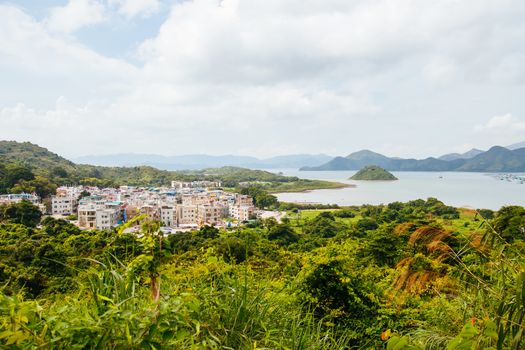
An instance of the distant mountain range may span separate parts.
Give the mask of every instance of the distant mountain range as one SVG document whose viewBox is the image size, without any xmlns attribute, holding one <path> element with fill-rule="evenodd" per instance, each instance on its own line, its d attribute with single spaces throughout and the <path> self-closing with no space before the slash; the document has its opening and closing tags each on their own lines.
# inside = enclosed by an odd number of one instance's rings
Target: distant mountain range
<svg viewBox="0 0 525 350">
<path fill-rule="evenodd" d="M 505 147 L 508 149 L 513 150 L 515 150 L 521 148 L 525 148 L 525 140 L 524 142 L 516 143 Z"/>
<path fill-rule="evenodd" d="M 300 170 L 358 170 L 366 166 L 373 165 L 379 166 L 390 171 L 454 171 L 477 172 L 525 172 L 525 142 L 523 147 L 518 147 L 522 144 L 517 144 L 513 145 L 508 148 L 495 146 L 486 151 L 474 149 L 463 154 L 448 154 L 438 158 L 431 157 L 424 159 L 405 159 L 388 157 L 368 150 L 364 150 L 353 153 L 345 157 L 337 157 L 324 164 L 317 166 L 305 166 L 300 168 Z"/>
<path fill-rule="evenodd" d="M 117 154 L 113 155 L 87 156 L 72 159 L 75 163 L 82 164 L 89 164 L 103 166 L 137 166 L 144 165 L 166 170 L 189 170 L 220 167 L 225 166 L 232 166 L 248 168 L 265 169 L 294 168 L 298 168 L 302 166 L 317 166 L 330 161 L 333 157 L 323 154 L 312 155 L 310 154 L 302 154 L 278 156 L 265 159 L 260 159 L 255 157 L 245 156 L 225 155 L 221 156 L 201 155 L 166 156 L 149 154 Z"/>
<path fill-rule="evenodd" d="M 229 166 L 260 169 L 300 168 L 300 170 L 358 170 L 369 165 L 376 165 L 391 171 L 470 171 L 493 172 L 525 172 L 525 141 L 504 147 L 495 146 L 487 151 L 476 149 L 463 153 L 454 153 L 446 154 L 437 158 L 431 157 L 423 159 L 406 159 L 394 157 L 389 157 L 367 150 L 355 152 L 345 157 L 334 157 L 324 154 L 300 154 L 277 156 L 264 159 L 249 156 L 227 155 L 216 156 L 199 154 L 191 155 L 169 156 L 150 154 L 122 154 L 86 156 L 70 159 L 78 164 L 88 164 L 102 166 L 118 166 L 122 167 L 139 166 L 149 166 L 164 170 L 193 170 Z"/>
<path fill-rule="evenodd" d="M 438 158 L 438 159 L 442 160 L 449 161 L 460 159 L 470 159 L 482 153 L 484 153 L 484 151 L 477 149 L 474 148 L 467 152 L 461 154 L 459 153 L 452 153 L 444 155 Z"/>
</svg>

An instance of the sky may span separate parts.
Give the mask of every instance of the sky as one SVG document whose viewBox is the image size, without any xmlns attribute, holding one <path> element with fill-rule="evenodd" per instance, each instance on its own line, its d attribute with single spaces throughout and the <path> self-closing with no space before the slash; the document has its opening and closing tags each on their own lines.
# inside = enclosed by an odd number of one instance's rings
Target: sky
<svg viewBox="0 0 525 350">
<path fill-rule="evenodd" d="M 347 154 L 362 149 L 370 149 L 391 156 L 419 158 L 525 141 L 525 0 L 188 0 L 0 0 L 0 139 L 34 142 L 66 157 L 122 153 L 171 154 L 231 154 L 263 157 L 299 153 Z"/>
</svg>

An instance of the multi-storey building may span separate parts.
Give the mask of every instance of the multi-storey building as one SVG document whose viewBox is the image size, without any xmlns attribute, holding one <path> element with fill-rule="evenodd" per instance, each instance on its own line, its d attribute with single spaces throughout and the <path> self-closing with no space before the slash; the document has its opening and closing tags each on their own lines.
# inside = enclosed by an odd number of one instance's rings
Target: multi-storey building
<svg viewBox="0 0 525 350">
<path fill-rule="evenodd" d="M 251 196 L 238 194 L 236 197 L 235 202 L 236 205 L 241 206 L 253 206 L 253 199 Z"/>
<path fill-rule="evenodd" d="M 175 207 L 171 206 L 162 206 L 160 209 L 160 216 L 162 224 L 166 226 L 175 226 L 176 222 L 176 217 L 177 211 Z"/>
<path fill-rule="evenodd" d="M 195 205 L 177 205 L 176 208 L 176 225 L 182 225 L 197 224 L 198 222 L 198 207 Z"/>
<path fill-rule="evenodd" d="M 212 225 L 216 225 L 220 223 L 221 219 L 225 217 L 225 208 L 227 213 L 227 207 L 222 206 L 218 205 L 199 205 L 197 213 L 197 223 L 200 225 L 205 225 L 207 224 Z"/>
<path fill-rule="evenodd" d="M 109 229 L 117 226 L 120 218 L 118 210 L 111 208 L 104 208 L 106 209 L 96 210 L 96 228 L 104 230 L 105 229 Z"/>
<path fill-rule="evenodd" d="M 249 206 L 244 206 L 236 205 L 234 206 L 230 206 L 229 209 L 229 213 L 231 217 L 237 220 L 242 222 L 250 220 L 250 218 L 254 215 L 255 211 L 255 207 L 253 205 Z"/>
<path fill-rule="evenodd" d="M 66 216 L 75 213 L 77 204 L 77 200 L 76 197 L 72 197 L 66 196 L 68 197 L 53 196 L 51 203 L 51 211 L 53 215 L 61 215 Z"/>
<path fill-rule="evenodd" d="M 104 209 L 100 206 L 92 203 L 82 204 L 78 206 L 78 226 L 82 228 L 89 229 L 97 229 L 97 209 L 100 210 Z"/>
<path fill-rule="evenodd" d="M 122 218 L 122 211 L 118 208 L 99 204 L 91 203 L 83 204 L 78 206 L 78 226 L 82 228 L 91 229 L 109 229 L 117 226 Z"/>
</svg>

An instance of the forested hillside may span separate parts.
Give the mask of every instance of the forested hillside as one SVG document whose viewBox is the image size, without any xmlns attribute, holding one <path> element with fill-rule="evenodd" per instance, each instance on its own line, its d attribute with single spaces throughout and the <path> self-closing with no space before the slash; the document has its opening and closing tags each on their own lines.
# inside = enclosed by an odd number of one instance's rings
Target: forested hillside
<svg viewBox="0 0 525 350">
<path fill-rule="evenodd" d="M 245 227 L 218 230 L 207 226 L 195 232 L 163 236 L 157 223 L 140 219 L 142 235 L 126 234 L 125 226 L 116 231 L 82 231 L 64 221 L 47 218 L 38 225 L 39 217 L 27 220 L 35 212 L 28 204 L 0 211 L 0 347 L 11 349 L 136 349 L 431 349 L 522 349 L 525 309 L 524 249 L 525 208 L 505 207 L 498 211 L 455 209 L 433 199 L 377 206 L 350 207 L 334 210 L 290 210 L 288 218 L 279 223 L 272 219 L 256 221 Z"/>
<path fill-rule="evenodd" d="M 172 180 L 181 180 L 185 181 L 202 180 L 222 181 L 225 187 L 235 187 L 244 182 L 257 182 L 270 192 L 287 191 L 298 191 L 322 188 L 336 188 L 346 186 L 339 183 L 315 180 L 305 180 L 294 177 L 284 176 L 265 171 L 231 167 L 212 169 L 185 171 L 166 171 L 147 166 L 131 167 L 108 167 L 76 164 L 39 146 L 27 142 L 21 143 L 13 141 L 0 141 L 0 193 L 13 192 L 31 192 L 35 191 L 43 197 L 53 193 L 56 186 L 78 184 L 95 186 L 114 187 L 122 185 L 143 186 L 169 186 Z"/>
</svg>

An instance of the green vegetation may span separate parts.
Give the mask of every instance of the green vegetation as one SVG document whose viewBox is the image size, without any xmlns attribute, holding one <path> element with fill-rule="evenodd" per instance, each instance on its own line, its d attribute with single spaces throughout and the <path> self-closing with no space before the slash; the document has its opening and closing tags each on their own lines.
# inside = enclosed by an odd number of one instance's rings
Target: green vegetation
<svg viewBox="0 0 525 350">
<path fill-rule="evenodd" d="M 179 172 L 191 179 L 213 179 L 220 180 L 223 186 L 231 188 L 236 186 L 247 187 L 258 187 L 271 193 L 288 192 L 300 192 L 317 189 L 334 189 L 347 187 L 348 185 L 341 183 L 318 180 L 311 180 L 303 179 L 293 176 L 286 176 L 262 170 L 256 170 L 234 167 L 220 167 L 222 168 L 207 169 L 196 171 L 185 171 Z"/>
<path fill-rule="evenodd" d="M 385 181 L 398 180 L 394 175 L 382 168 L 377 166 L 371 166 L 367 166 L 360 170 L 349 179 L 354 180 L 377 181 Z"/>
<path fill-rule="evenodd" d="M 159 349 L 355 349 L 522 349 L 525 323 L 525 208 L 508 206 L 496 212 L 455 209 L 433 199 L 377 206 L 348 207 L 337 209 L 299 210 L 279 223 L 275 219 L 257 220 L 251 226 L 225 230 L 207 226 L 198 231 L 163 236 L 157 223 L 140 217 L 113 232 L 82 231 L 65 221 L 46 218 L 37 226 L 38 217 L 25 222 L 27 214 L 33 212 L 29 203 L 2 208 L 0 226 L 0 349 L 51 349 L 60 348 L 107 349 L 136 348 Z M 135 225 L 140 228 L 141 235 L 127 234 L 126 227 Z"/>
<path fill-rule="evenodd" d="M 107 167 L 77 164 L 67 160 L 41 147 L 27 142 L 21 143 L 10 141 L 0 141 L 0 193 L 30 193 L 35 192 L 42 197 L 46 197 L 55 192 L 57 186 L 67 184 L 77 184 L 104 187 L 117 187 L 121 185 L 144 186 L 168 186 L 172 180 L 187 181 L 199 181 L 203 180 L 220 181 L 225 188 L 243 187 L 257 185 L 269 192 L 296 192 L 315 189 L 334 188 L 339 188 L 347 186 L 339 183 L 315 180 L 307 180 L 276 174 L 270 172 L 233 167 L 226 167 L 215 169 L 208 169 L 197 171 L 165 171 L 146 166 L 130 167 Z"/>
</svg>

